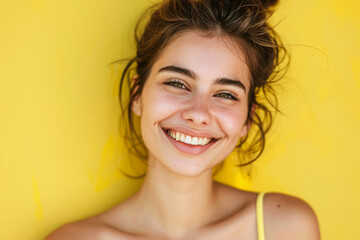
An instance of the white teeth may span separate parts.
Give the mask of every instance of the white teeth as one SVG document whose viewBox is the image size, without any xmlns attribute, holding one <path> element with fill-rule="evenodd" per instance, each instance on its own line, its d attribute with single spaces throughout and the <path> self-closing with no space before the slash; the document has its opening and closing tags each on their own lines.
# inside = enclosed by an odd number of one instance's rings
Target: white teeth
<svg viewBox="0 0 360 240">
<path fill-rule="evenodd" d="M 208 144 L 211 140 L 211 138 L 209 138 L 203 137 L 205 138 L 199 137 L 194 137 L 187 135 L 185 135 L 179 132 L 171 131 L 173 130 L 167 130 L 168 134 L 174 139 L 178 141 L 186 143 L 192 145 L 204 145 Z"/>
<path fill-rule="evenodd" d="M 181 142 L 185 142 L 185 137 L 182 133 L 180 136 L 180 140 Z"/>
</svg>

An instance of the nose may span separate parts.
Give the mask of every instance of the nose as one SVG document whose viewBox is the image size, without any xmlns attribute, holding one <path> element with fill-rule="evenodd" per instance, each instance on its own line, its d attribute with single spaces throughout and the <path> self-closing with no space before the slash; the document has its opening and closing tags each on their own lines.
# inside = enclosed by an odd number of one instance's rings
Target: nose
<svg viewBox="0 0 360 240">
<path fill-rule="evenodd" d="M 190 100 L 191 101 L 188 107 L 183 111 L 182 115 L 185 120 L 195 125 L 205 125 L 210 123 L 211 119 L 210 108 L 208 100 L 200 96 L 196 97 L 195 97 Z"/>
</svg>

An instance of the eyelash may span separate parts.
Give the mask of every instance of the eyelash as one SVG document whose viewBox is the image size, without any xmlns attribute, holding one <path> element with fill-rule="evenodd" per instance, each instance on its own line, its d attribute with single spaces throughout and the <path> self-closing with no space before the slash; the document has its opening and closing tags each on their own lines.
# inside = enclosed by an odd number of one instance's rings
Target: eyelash
<svg viewBox="0 0 360 240">
<path fill-rule="evenodd" d="M 175 87 L 176 88 L 190 90 L 179 80 L 171 80 L 164 83 L 164 84 Z M 218 96 L 220 97 L 220 95 L 224 95 L 224 94 L 227 96 L 221 97 L 222 98 L 236 101 L 240 100 L 239 99 L 232 95 L 232 94 L 224 92 L 222 92 L 217 94 L 214 96 Z M 175 84 L 180 84 L 181 86 L 182 87 L 175 86 Z"/>
<path fill-rule="evenodd" d="M 214 96 L 217 96 L 225 94 L 227 96 L 222 98 L 238 101 L 240 99 L 238 99 L 231 94 L 230 93 L 222 92 L 223 93 L 219 93 Z"/>
<path fill-rule="evenodd" d="M 188 90 L 188 88 L 179 80 L 171 80 L 164 83 L 167 85 L 168 85 L 172 86 L 176 88 L 184 89 Z M 174 85 L 176 84 L 180 84 L 181 86 L 182 87 L 178 87 Z"/>
</svg>

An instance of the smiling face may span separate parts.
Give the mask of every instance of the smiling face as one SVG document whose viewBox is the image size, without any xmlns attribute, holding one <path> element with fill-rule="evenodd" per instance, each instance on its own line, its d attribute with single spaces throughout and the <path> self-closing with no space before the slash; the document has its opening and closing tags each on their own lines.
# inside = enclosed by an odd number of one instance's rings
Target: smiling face
<svg viewBox="0 0 360 240">
<path fill-rule="evenodd" d="M 179 174 L 189 176 L 195 176 L 207 171 L 211 171 L 213 167 L 224 160 L 233 150 L 241 137 L 246 136 L 248 129 L 247 119 L 248 111 L 248 92 L 250 88 L 249 72 L 242 53 L 229 39 L 218 37 L 205 37 L 194 31 L 190 31 L 177 36 L 163 51 L 152 67 L 150 74 L 145 84 L 140 97 L 133 103 L 132 108 L 135 114 L 141 116 L 141 131 L 144 142 L 149 152 L 149 161 L 158 161 L 170 170 Z"/>
</svg>

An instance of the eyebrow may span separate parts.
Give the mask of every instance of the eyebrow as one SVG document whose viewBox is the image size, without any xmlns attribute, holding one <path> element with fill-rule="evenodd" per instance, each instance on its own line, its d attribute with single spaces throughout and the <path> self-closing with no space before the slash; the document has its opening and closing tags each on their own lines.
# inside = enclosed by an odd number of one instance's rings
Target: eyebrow
<svg viewBox="0 0 360 240">
<path fill-rule="evenodd" d="M 173 72 L 181 74 L 196 80 L 198 77 L 196 73 L 188 69 L 172 65 L 170 65 L 159 69 L 158 73 L 159 72 Z M 246 93 L 246 88 L 244 84 L 241 81 L 227 78 L 219 78 L 215 80 L 215 85 L 225 85 L 238 87 L 245 91 Z"/>
<path fill-rule="evenodd" d="M 198 78 L 196 74 L 192 71 L 188 69 L 172 65 L 171 65 L 164 67 L 159 70 L 158 72 L 162 72 L 166 71 L 169 72 L 173 72 L 181 74 L 191 78 L 196 79 Z"/>
<path fill-rule="evenodd" d="M 242 82 L 238 80 L 236 80 L 225 78 L 220 78 L 215 81 L 216 86 L 217 85 L 228 85 L 238 87 L 245 91 L 246 93 L 246 88 Z"/>
</svg>

